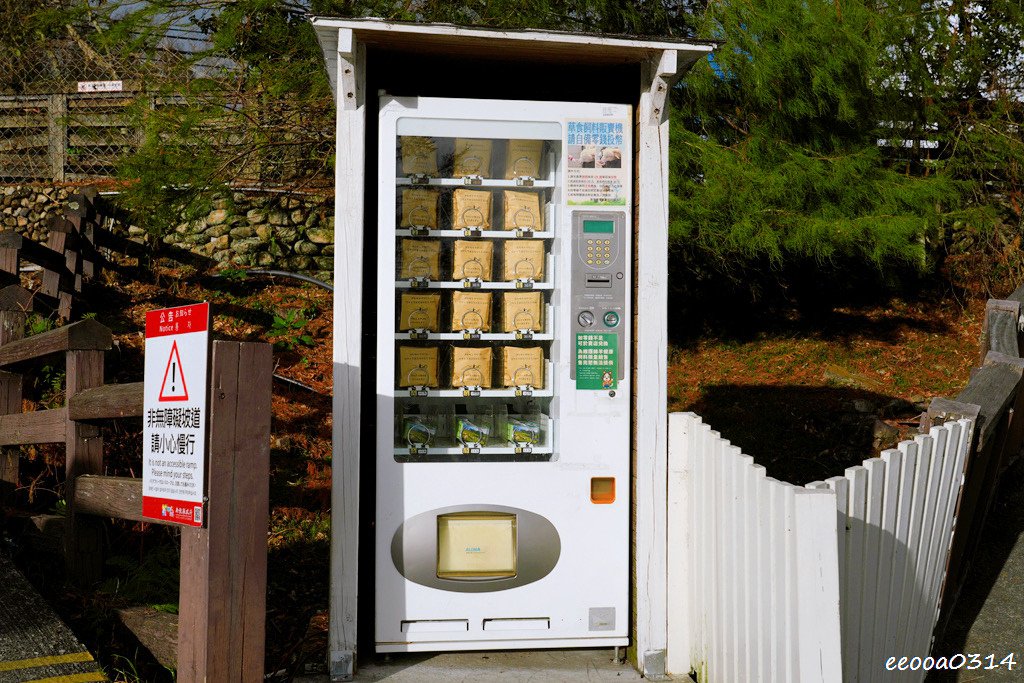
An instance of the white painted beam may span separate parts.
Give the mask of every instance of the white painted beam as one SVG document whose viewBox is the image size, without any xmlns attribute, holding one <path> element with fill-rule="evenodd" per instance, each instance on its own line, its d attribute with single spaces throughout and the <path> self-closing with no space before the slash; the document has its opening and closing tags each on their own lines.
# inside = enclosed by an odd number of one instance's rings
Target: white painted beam
<svg viewBox="0 0 1024 683">
<path fill-rule="evenodd" d="M 668 505 L 667 424 L 667 346 L 668 158 L 669 124 L 663 106 L 657 116 L 653 113 L 657 106 L 652 91 L 664 55 L 660 53 L 642 66 L 638 115 L 637 215 L 636 268 L 637 297 L 634 311 L 636 383 L 635 450 L 636 541 L 635 559 L 637 588 L 636 633 L 638 660 L 642 673 L 650 677 L 663 676 L 667 643 L 667 509 Z"/>
<path fill-rule="evenodd" d="M 352 680 L 356 663 L 359 536 L 359 493 L 361 430 L 361 384 L 364 212 L 366 123 L 365 80 L 365 49 L 352 41 L 341 42 L 343 31 L 339 31 L 339 48 L 335 67 L 339 84 L 351 79 L 351 86 L 339 87 L 337 91 L 335 222 L 333 361 L 334 365 L 331 570 L 330 587 L 329 667 L 332 681 Z"/>
</svg>

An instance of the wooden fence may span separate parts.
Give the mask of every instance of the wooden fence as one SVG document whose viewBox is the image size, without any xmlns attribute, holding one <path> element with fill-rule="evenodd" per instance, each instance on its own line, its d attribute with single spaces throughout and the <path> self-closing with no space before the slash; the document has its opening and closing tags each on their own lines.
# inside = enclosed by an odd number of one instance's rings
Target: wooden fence
<svg viewBox="0 0 1024 683">
<path fill-rule="evenodd" d="M 101 257 L 97 248 L 97 240 L 105 238 L 104 231 L 100 226 L 94 204 L 97 194 L 94 189 L 87 189 L 70 197 L 63 214 L 50 219 L 47 243 L 40 244 L 13 230 L 0 231 L 0 284 L 19 284 L 22 265 L 27 262 L 42 269 L 42 278 L 39 288 L 33 294 L 33 304 L 37 309 L 56 314 L 64 320 L 70 319 L 74 297 L 81 292 L 83 280 L 94 277 Z"/>
<path fill-rule="evenodd" d="M 133 258 L 141 269 L 159 255 L 206 271 L 215 264 L 214 260 L 173 245 L 158 243 L 151 248 L 115 232 L 116 225 L 126 228 L 131 224 L 128 215 L 101 196 L 95 188 L 85 188 L 69 197 L 62 216 L 53 217 L 48 224 L 48 236 L 45 244 L 40 244 L 13 230 L 0 230 L 0 284 L 19 284 L 22 266 L 29 263 L 42 269 L 41 284 L 32 294 L 35 310 L 49 314 L 53 313 L 65 321 L 71 317 L 75 298 L 82 292 L 83 283 L 97 276 L 102 269 L 124 270 L 124 266 L 113 256 Z"/>
<path fill-rule="evenodd" d="M 323 162 L 331 153 L 333 106 L 328 98 L 315 106 L 281 97 L 269 102 L 257 93 L 224 93 L 225 100 L 214 108 L 207 102 L 176 95 L 156 95 L 139 90 L 139 80 L 125 82 L 126 92 L 0 95 L 0 183 L 88 181 L 116 177 L 119 161 L 138 149 L 144 138 L 147 117 L 188 117 L 188 107 L 195 104 L 208 110 L 203 122 L 190 126 L 194 143 L 204 148 L 214 146 L 222 161 L 230 166 L 228 174 L 238 181 L 292 187 L 331 186 L 323 172 Z M 289 137 L 289 144 L 259 144 L 266 137 Z M 211 109 L 220 108 L 220 116 L 208 116 Z M 230 113 L 244 110 L 244 117 Z"/>
<path fill-rule="evenodd" d="M 964 467 L 972 433 L 972 421 L 965 419 L 932 427 L 927 435 L 921 435 L 847 470 L 844 476 L 806 485 L 811 488 L 835 491 L 838 516 L 840 606 L 842 615 L 843 679 L 848 683 L 913 679 L 924 680 L 925 672 L 887 671 L 882 664 L 891 656 L 926 656 L 931 650 L 932 636 L 938 617 L 942 585 L 955 527 L 955 506 L 960 497 Z"/>
<path fill-rule="evenodd" d="M 1020 459 L 1024 436 L 1024 361 L 1022 357 L 1024 284 L 1006 299 L 988 301 L 981 336 L 978 365 L 972 372 L 968 385 L 953 399 L 938 398 L 933 400 L 922 422 L 923 429 L 936 422 L 958 417 L 967 417 L 976 421 L 976 432 L 967 463 L 963 493 L 957 509 L 957 533 L 954 539 L 943 595 L 941 616 L 937 633 L 943 633 L 966 580 L 1003 473 Z"/>
<path fill-rule="evenodd" d="M 270 345 L 215 341 L 213 347 L 210 393 L 206 528 L 181 528 L 181 575 L 177 664 L 179 681 L 262 680 L 263 666 L 266 581 L 266 538 L 269 510 L 268 482 L 272 361 Z M 141 516 L 142 483 L 140 479 L 104 476 L 102 422 L 114 418 L 142 416 L 142 383 L 104 385 L 104 354 L 112 345 L 111 331 L 94 320 L 84 320 L 24 339 L 25 316 L 32 303 L 32 295 L 14 286 L 0 290 L 0 504 L 18 486 L 18 446 L 42 443 L 64 443 L 67 511 L 63 532 L 69 578 L 87 586 L 101 577 L 103 532 L 101 517 L 161 523 Z M 22 379 L 32 365 L 63 355 L 66 369 L 66 403 L 62 407 L 22 413 Z"/>
<path fill-rule="evenodd" d="M 766 477 L 764 469 L 692 414 L 670 415 L 670 536 L 669 667 L 674 674 L 695 670 L 701 683 L 736 681 L 883 681 L 915 674 L 885 671 L 884 660 L 893 655 L 927 655 L 938 616 L 939 601 L 971 433 L 971 420 L 952 421 L 846 471 L 846 475 L 800 487 Z"/>
</svg>

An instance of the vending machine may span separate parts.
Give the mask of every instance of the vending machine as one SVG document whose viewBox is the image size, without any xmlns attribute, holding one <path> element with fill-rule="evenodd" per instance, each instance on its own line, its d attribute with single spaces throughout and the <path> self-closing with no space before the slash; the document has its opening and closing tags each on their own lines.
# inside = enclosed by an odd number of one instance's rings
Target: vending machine
<svg viewBox="0 0 1024 683">
<path fill-rule="evenodd" d="M 632 264 L 632 107 L 623 104 L 382 97 L 379 111 L 378 260 L 376 397 L 375 638 L 378 652 L 390 652 L 626 645 L 629 629 L 630 379 Z"/>
</svg>

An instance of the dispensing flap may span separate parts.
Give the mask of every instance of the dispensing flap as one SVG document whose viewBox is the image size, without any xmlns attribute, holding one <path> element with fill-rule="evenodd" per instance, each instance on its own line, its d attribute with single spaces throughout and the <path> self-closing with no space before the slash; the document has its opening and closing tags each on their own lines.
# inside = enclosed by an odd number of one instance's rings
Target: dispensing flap
<svg viewBox="0 0 1024 683">
<path fill-rule="evenodd" d="M 516 573 L 516 517 L 512 514 L 489 512 L 463 512 L 437 516 L 438 541 L 437 578 L 471 580 L 514 577 Z"/>
</svg>

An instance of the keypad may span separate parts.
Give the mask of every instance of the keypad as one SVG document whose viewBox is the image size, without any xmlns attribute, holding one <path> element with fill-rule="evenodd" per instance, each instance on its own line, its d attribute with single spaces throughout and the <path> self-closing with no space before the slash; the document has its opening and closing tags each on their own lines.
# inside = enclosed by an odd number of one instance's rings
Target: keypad
<svg viewBox="0 0 1024 683">
<path fill-rule="evenodd" d="M 611 265 L 614 259 L 612 251 L 612 240 L 608 239 L 601 239 L 587 238 L 586 242 L 585 263 L 591 266 L 602 267 Z"/>
</svg>

